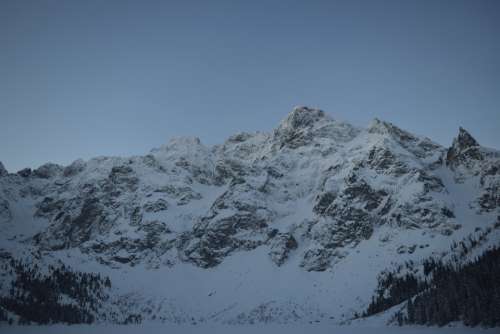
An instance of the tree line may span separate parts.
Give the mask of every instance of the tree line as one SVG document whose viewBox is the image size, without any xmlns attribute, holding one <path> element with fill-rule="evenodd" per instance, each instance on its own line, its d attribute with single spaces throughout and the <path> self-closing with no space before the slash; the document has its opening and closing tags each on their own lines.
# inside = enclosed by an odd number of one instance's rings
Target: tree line
<svg viewBox="0 0 500 334">
<path fill-rule="evenodd" d="M 12 258 L 10 262 L 11 271 L 15 276 L 11 283 L 8 296 L 0 297 L 0 318 L 8 321 L 7 310 L 19 316 L 19 324 L 27 324 L 32 323 L 45 324 L 62 322 L 70 324 L 85 323 L 93 323 L 101 301 L 107 297 L 106 290 L 111 288 L 111 282 L 108 277 L 103 277 L 99 274 L 76 272 L 63 265 L 56 267 L 50 265 L 44 273 L 36 265 L 32 266 Z"/>
<path fill-rule="evenodd" d="M 407 324 L 434 325 L 442 326 L 455 321 L 461 321 L 468 326 L 475 326 L 479 325 L 490 327 L 500 326 L 500 249 L 498 247 L 487 251 L 469 263 L 459 265 L 454 262 L 443 263 L 442 261 L 431 258 L 423 261 L 423 278 L 412 272 L 399 276 L 397 272 L 385 273 L 379 277 L 379 283 L 376 293 L 363 316 L 369 316 L 381 312 L 401 303 L 406 302 L 401 310 L 395 314 L 395 319 L 399 325 Z"/>
</svg>

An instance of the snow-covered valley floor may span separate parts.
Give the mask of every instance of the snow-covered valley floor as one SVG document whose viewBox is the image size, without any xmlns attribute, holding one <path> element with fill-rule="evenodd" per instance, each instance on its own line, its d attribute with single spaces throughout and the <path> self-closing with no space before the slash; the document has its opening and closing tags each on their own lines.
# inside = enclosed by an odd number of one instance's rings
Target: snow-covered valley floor
<svg viewBox="0 0 500 334">
<path fill-rule="evenodd" d="M 493 329 L 458 327 L 422 327 L 418 326 L 404 327 L 373 327 L 351 326 L 333 326 L 321 324 L 313 324 L 311 325 L 248 325 L 242 326 L 206 325 L 201 326 L 155 325 L 128 325 L 124 326 L 110 325 L 94 325 L 90 326 L 86 325 L 77 325 L 69 326 L 63 325 L 41 326 L 18 326 L 0 327 L 0 333 L 35 333 L 39 334 L 48 333 L 54 334 L 59 333 L 63 334 L 100 333 L 110 334 L 145 333 L 151 334 L 162 333 L 189 334 L 193 333 L 214 334 L 228 334 L 230 333 L 241 334 L 259 333 L 257 334 L 272 333 L 278 334 L 282 333 L 291 334 L 315 333 L 348 334 L 383 333 L 392 334 L 411 334 L 424 333 L 428 334 L 437 333 L 443 334 L 448 333 L 459 334 L 464 333 L 477 333 L 488 334 L 498 333 L 498 329 Z"/>
<path fill-rule="evenodd" d="M 375 327 L 353 326 L 335 326 L 320 324 L 313 324 L 311 325 L 256 325 L 234 326 L 214 325 L 192 326 L 186 325 L 182 326 L 174 325 L 128 325 L 124 326 L 110 325 L 94 325 L 90 326 L 86 325 L 79 325 L 67 326 L 63 325 L 41 326 L 18 326 L 0 327 L 0 332 L 5 333 L 49 333 L 53 334 L 60 333 L 68 334 L 93 333 L 102 333 L 111 334 L 118 333 L 122 334 L 133 333 L 146 333 L 150 334 L 163 333 L 188 334 L 194 333 L 213 334 L 240 333 L 244 334 L 257 333 L 261 334 L 268 333 L 273 333 L 277 334 L 284 333 L 290 334 L 315 333 L 345 334 L 370 333 L 405 334 L 428 333 L 426 334 L 437 333 L 441 334 L 450 333 L 456 334 L 465 333 L 481 333 L 483 334 L 498 333 L 498 329 L 494 329 L 459 327 L 422 327 L 418 326 L 404 327 Z"/>
</svg>

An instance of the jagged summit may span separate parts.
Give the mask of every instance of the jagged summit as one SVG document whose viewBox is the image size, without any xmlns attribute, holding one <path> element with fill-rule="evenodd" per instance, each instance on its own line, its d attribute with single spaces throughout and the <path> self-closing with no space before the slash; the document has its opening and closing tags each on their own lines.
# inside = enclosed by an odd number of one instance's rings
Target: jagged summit
<svg viewBox="0 0 500 334">
<path fill-rule="evenodd" d="M 329 118 L 325 113 L 325 112 L 319 109 L 312 108 L 305 106 L 296 106 L 279 125 L 279 129 L 283 130 L 286 129 L 302 129 L 310 126 L 319 121 L 324 119 Z"/>
<path fill-rule="evenodd" d="M 387 123 L 383 121 L 378 118 L 374 118 L 369 124 L 367 128 L 368 131 L 374 133 L 382 132 L 386 132 L 387 130 L 388 123 Z"/>
<path fill-rule="evenodd" d="M 174 137 L 170 139 L 167 143 L 157 148 L 152 149 L 150 152 L 157 155 L 168 155 L 177 154 L 181 155 L 190 154 L 197 151 L 207 151 L 210 149 L 204 145 L 198 137 L 190 136 L 184 136 L 180 137 Z"/>
<path fill-rule="evenodd" d="M 448 150 L 446 160 L 447 164 L 455 167 L 461 164 L 465 164 L 470 166 L 471 162 L 484 159 L 481 153 L 480 146 L 476 140 L 472 136 L 469 132 L 462 127 L 459 127 L 459 132 L 456 138 L 455 137 L 451 146 Z"/>
<path fill-rule="evenodd" d="M 184 136 L 180 137 L 175 137 L 169 140 L 168 145 L 181 145 L 185 144 L 190 145 L 200 145 L 201 143 L 201 141 L 199 137 L 191 136 Z"/>
<path fill-rule="evenodd" d="M 478 142 L 472 136 L 469 132 L 462 127 L 459 127 L 459 133 L 458 135 L 453 141 L 452 147 L 456 148 L 460 151 L 464 150 L 468 148 L 479 146 Z"/>
<path fill-rule="evenodd" d="M 416 136 L 404 130 L 389 122 L 383 121 L 377 118 L 374 118 L 369 125 L 367 129 L 368 133 L 375 133 L 383 135 L 389 135 L 394 137 L 399 140 L 403 141 L 416 140 Z"/>
<path fill-rule="evenodd" d="M 302 321 L 334 317 L 337 322 L 362 311 L 370 301 L 380 272 L 389 266 L 421 261 L 431 255 L 447 252 L 454 256 L 453 244 L 471 235 L 477 242 L 475 252 L 499 240 L 498 214 L 500 207 L 500 154 L 485 150 L 462 129 L 449 151 L 426 138 L 412 134 L 390 123 L 375 119 L 365 130 L 331 118 L 320 109 L 297 107 L 270 133 L 238 133 L 219 145 L 207 147 L 194 137 L 177 138 L 143 156 L 94 158 L 87 161 L 78 160 L 65 167 L 49 164 L 0 178 L 0 267 L 10 264 L 10 258 L 31 259 L 36 255 L 36 264 L 43 269 L 61 261 L 68 267 L 84 271 L 106 272 L 116 289 L 95 314 L 97 320 L 110 321 L 108 315 L 140 314 L 145 321 L 155 318 L 175 322 L 212 319 L 225 322 Z M 447 156 L 454 163 L 467 162 L 458 168 L 442 163 Z M 0 286 L 10 287 L 10 276 L 0 276 Z M 482 154 L 482 161 L 470 159 L 473 151 Z M 9 289 L 0 289 L 0 298 L 9 293 Z M 161 278 L 162 284 L 150 285 Z M 123 308 L 115 309 L 117 300 Z"/>
<path fill-rule="evenodd" d="M 34 175 L 40 178 L 51 178 L 56 176 L 62 173 L 63 171 L 63 167 L 57 164 L 53 163 L 45 163 L 33 171 Z"/>
<path fill-rule="evenodd" d="M 279 149 L 285 148 L 296 149 L 314 143 L 319 144 L 316 140 L 325 139 L 335 140 L 338 143 L 346 142 L 353 139 L 361 130 L 348 123 L 333 119 L 322 110 L 303 106 L 299 106 L 294 108 L 273 132 L 273 140 Z"/>
</svg>

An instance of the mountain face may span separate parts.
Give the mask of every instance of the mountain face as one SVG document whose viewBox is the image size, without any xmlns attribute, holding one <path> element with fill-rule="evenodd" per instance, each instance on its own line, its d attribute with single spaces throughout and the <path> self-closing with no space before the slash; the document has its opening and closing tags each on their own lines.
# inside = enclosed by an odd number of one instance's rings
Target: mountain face
<svg viewBox="0 0 500 334">
<path fill-rule="evenodd" d="M 86 273 L 98 273 L 111 279 L 106 297 L 94 297 L 99 305 L 86 313 L 85 319 L 108 322 L 144 321 L 249 323 L 258 322 L 327 321 L 339 323 L 366 309 L 377 286 L 377 278 L 384 269 L 394 268 L 403 263 L 414 262 L 416 272 L 421 261 L 430 257 L 440 259 L 455 258 L 454 243 L 479 235 L 485 235 L 470 254 L 459 259 L 465 262 L 489 248 L 500 244 L 500 152 L 480 146 L 468 132 L 461 128 L 451 147 L 445 148 L 427 138 L 414 135 L 386 122 L 375 119 L 366 129 L 330 118 L 324 111 L 298 106 L 270 133 L 238 133 L 215 147 L 204 146 L 198 138 L 177 138 L 143 156 L 126 157 L 98 157 L 88 161 L 78 160 L 67 166 L 48 163 L 34 170 L 26 169 L 10 175 L 0 162 L 0 263 L 0 294 L 6 298 L 12 293 L 11 284 L 19 279 L 22 266 L 35 267 L 42 273 L 62 267 Z M 19 317 L 20 311 L 0 298 L 0 309 L 10 318 Z M 56 302 L 80 305 L 77 297 L 61 292 Z"/>
</svg>

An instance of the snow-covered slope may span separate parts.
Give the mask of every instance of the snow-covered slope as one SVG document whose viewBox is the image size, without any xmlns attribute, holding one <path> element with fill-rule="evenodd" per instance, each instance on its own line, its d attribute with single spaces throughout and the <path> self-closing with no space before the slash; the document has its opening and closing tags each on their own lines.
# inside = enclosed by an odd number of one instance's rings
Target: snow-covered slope
<svg viewBox="0 0 500 334">
<path fill-rule="evenodd" d="M 445 148 L 426 138 L 411 134 L 390 123 L 374 119 L 367 128 L 359 128 L 332 118 L 320 110 L 297 106 L 272 133 L 238 133 L 215 147 L 204 146 L 198 138 L 177 138 L 143 156 L 127 157 L 99 157 L 86 161 L 78 160 L 67 166 L 46 164 L 33 171 L 26 169 L 10 175 L 0 163 L 0 230 L 1 294 L 7 296 L 14 276 L 8 266 L 12 258 L 44 268 L 63 264 L 75 270 L 109 276 L 112 284 L 109 294 L 95 314 L 99 321 L 121 321 L 108 314 L 139 315 L 145 320 L 182 323 L 214 321 L 226 323 L 317 321 L 340 323 L 365 310 L 377 286 L 377 274 L 410 260 L 416 263 L 427 257 L 450 257 L 453 243 L 473 235 L 487 235 L 476 248 L 478 253 L 500 243 L 500 151 L 482 147 L 462 127 L 451 148 Z"/>
</svg>

